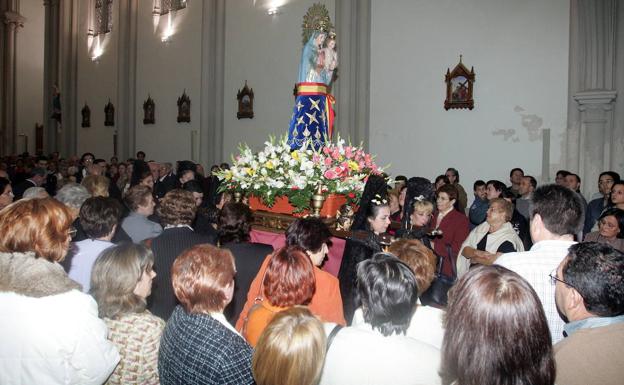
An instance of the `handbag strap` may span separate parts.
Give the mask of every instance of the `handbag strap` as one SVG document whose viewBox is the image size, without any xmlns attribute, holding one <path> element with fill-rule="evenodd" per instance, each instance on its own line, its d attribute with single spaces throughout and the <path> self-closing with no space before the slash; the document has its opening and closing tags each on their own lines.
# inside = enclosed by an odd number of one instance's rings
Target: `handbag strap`
<svg viewBox="0 0 624 385">
<path fill-rule="evenodd" d="M 457 277 L 456 262 L 455 258 L 453 257 L 451 244 L 447 243 L 446 246 L 447 254 L 449 258 L 451 265 L 452 272 L 454 277 Z"/>
<path fill-rule="evenodd" d="M 332 330 L 329 335 L 327 339 L 326 349 L 326 353 L 328 352 L 333 341 L 335 337 L 338 333 L 343 327 L 342 325 L 337 324 Z"/>
</svg>

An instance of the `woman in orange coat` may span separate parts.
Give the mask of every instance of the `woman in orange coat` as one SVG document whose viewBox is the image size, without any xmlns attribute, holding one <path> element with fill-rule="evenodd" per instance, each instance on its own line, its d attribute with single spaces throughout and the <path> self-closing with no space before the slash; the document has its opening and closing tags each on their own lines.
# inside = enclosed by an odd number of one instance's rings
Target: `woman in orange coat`
<svg viewBox="0 0 624 385">
<path fill-rule="evenodd" d="M 321 269 L 322 264 L 328 251 L 328 247 L 331 237 L 331 233 L 328 228 L 320 219 L 311 217 L 298 219 L 291 224 L 286 231 L 286 246 L 298 246 L 304 250 L 312 262 L 316 285 L 316 289 L 308 306 L 311 312 L 323 321 L 344 325 L 346 324 L 343 311 L 343 306 L 338 279 L 333 275 Z M 247 296 L 247 300 L 236 324 L 236 329 L 241 331 L 250 309 L 262 294 L 261 283 L 270 259 L 270 254 L 264 261 L 250 287 Z"/>
<path fill-rule="evenodd" d="M 297 305 L 307 305 L 311 300 L 315 290 L 315 279 L 312 263 L 304 250 L 296 246 L 282 248 L 275 252 L 270 258 L 262 283 L 262 299 L 257 301 L 249 311 L 242 332 L 244 338 L 254 347 L 265 328 L 277 313 Z"/>
</svg>

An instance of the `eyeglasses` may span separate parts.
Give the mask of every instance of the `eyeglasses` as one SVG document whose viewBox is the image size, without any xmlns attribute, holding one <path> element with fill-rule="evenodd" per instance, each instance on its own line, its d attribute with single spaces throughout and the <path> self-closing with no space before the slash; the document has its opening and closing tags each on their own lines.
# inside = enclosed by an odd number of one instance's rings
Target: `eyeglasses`
<svg viewBox="0 0 624 385">
<path fill-rule="evenodd" d="M 561 279 L 559 279 L 556 275 L 556 270 L 555 270 L 549 274 L 549 276 L 551 280 L 551 284 L 555 287 L 557 280 L 565 285 L 576 289 L 574 286 Z"/>
</svg>

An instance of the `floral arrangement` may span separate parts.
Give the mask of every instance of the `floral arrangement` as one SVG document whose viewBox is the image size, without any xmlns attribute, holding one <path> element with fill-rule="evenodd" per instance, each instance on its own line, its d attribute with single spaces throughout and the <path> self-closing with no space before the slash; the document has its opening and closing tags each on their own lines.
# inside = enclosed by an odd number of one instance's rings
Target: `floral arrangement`
<svg viewBox="0 0 624 385">
<path fill-rule="evenodd" d="M 364 151 L 361 146 L 346 145 L 344 140 L 338 137 L 335 143 L 329 142 L 319 150 L 315 150 L 308 146 L 306 150 L 302 149 L 292 151 L 285 136 L 277 141 L 271 136 L 263 150 L 254 154 L 248 145 L 239 145 L 240 154 L 233 157 L 231 169 L 214 173 L 222 181 L 219 191 L 243 192 L 260 198 L 268 206 L 272 206 L 278 196 L 287 196 L 296 213 L 310 208 L 310 201 L 320 182 L 323 192 L 341 194 L 345 195 L 349 204 L 359 201 L 367 177 L 372 173 L 379 173 L 384 170 L 375 164 L 374 157 Z"/>
</svg>

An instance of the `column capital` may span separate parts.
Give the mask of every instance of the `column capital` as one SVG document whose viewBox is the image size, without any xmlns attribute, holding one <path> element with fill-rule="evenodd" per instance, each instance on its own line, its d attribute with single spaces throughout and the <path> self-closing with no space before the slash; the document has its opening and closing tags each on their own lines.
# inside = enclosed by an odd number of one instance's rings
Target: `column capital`
<svg viewBox="0 0 624 385">
<path fill-rule="evenodd" d="M 6 11 L 3 16 L 3 20 L 4 24 L 9 25 L 15 27 L 23 27 L 26 20 L 27 19 L 18 13 L 13 11 Z"/>
<path fill-rule="evenodd" d="M 578 109 L 582 111 L 589 109 L 596 109 L 601 108 L 606 111 L 613 109 L 613 103 L 617 96 L 617 92 L 613 90 L 596 90 L 592 91 L 579 92 L 573 95 L 573 99 L 578 103 Z"/>
</svg>

